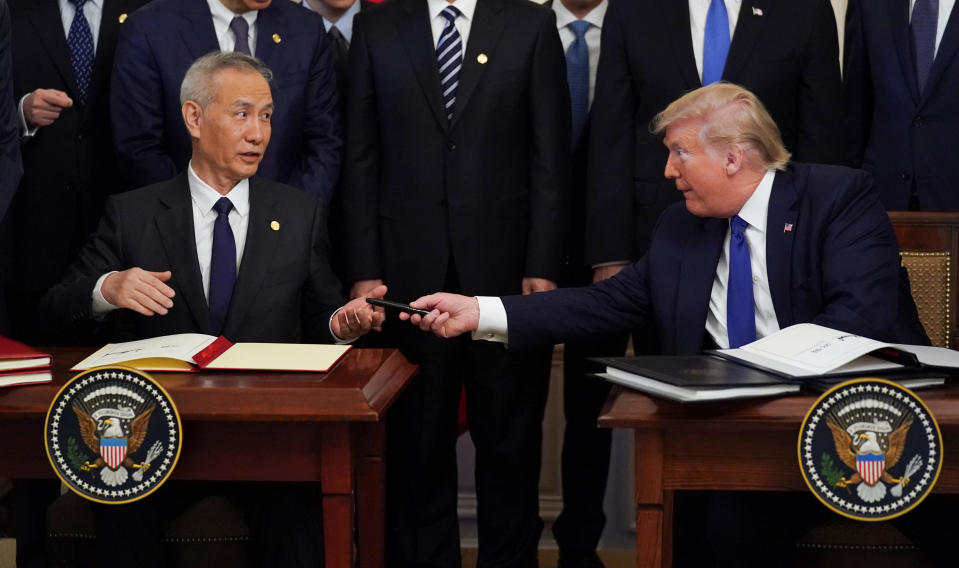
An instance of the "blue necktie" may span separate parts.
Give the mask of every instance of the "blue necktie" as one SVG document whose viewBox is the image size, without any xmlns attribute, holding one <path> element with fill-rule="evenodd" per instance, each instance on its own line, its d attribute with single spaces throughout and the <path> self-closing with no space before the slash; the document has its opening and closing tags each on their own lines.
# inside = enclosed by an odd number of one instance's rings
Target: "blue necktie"
<svg viewBox="0 0 959 568">
<path fill-rule="evenodd" d="M 730 44 L 729 24 L 727 11 L 723 0 L 712 0 L 707 13 L 704 38 L 703 67 L 703 87 L 721 80 Z"/>
<path fill-rule="evenodd" d="M 736 348 L 756 340 L 755 311 L 752 276 L 748 243 L 745 236 L 745 230 L 748 224 L 737 215 L 730 220 L 729 268 L 727 286 L 727 328 L 730 348 Z"/>
<path fill-rule="evenodd" d="M 458 84 L 458 76 L 462 66 L 462 45 L 461 36 L 453 23 L 460 14 L 459 10 L 453 6 L 448 6 L 440 13 L 447 21 L 439 39 L 436 50 L 439 74 L 444 104 L 448 120 L 452 120 Z"/>
<path fill-rule="evenodd" d="M 249 24 L 242 16 L 236 16 L 230 21 L 229 28 L 234 32 L 235 40 L 234 51 L 242 53 L 247 55 L 251 55 L 249 44 Z"/>
<path fill-rule="evenodd" d="M 73 70 L 81 102 L 85 102 L 92 74 L 94 55 L 94 46 L 92 33 L 88 22 L 83 12 L 83 7 L 87 0 L 70 0 L 75 6 L 75 13 L 68 33 L 67 40 Z"/>
<path fill-rule="evenodd" d="M 584 20 L 576 20 L 567 25 L 575 35 L 575 39 L 569 46 L 566 53 L 567 77 L 570 94 L 572 127 L 572 145 L 576 146 L 585 126 L 589 109 L 589 52 L 584 33 L 590 28 L 590 23 Z"/>
<path fill-rule="evenodd" d="M 938 0 L 916 0 L 913 8 L 910 29 L 915 58 L 917 84 L 921 94 L 925 86 L 935 55 L 935 42 L 936 38 L 939 6 Z"/>
<path fill-rule="evenodd" d="M 233 290 L 236 279 L 236 246 L 233 233 L 229 223 L 228 216 L 233 207 L 232 202 L 226 197 L 222 197 L 212 206 L 218 215 L 214 224 L 210 272 L 210 277 L 208 301 L 211 323 L 216 333 L 222 333 L 229 309 Z"/>
</svg>

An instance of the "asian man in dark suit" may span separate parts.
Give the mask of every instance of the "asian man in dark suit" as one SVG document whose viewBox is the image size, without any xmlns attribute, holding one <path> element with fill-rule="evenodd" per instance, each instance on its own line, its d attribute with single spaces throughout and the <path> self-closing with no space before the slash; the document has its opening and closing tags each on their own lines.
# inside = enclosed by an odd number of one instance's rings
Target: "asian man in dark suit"
<svg viewBox="0 0 959 568">
<path fill-rule="evenodd" d="M 654 114 L 684 93 L 720 79 L 742 85 L 756 93 L 779 126 L 785 146 L 799 162 L 841 163 L 844 156 L 842 148 L 842 97 L 836 20 L 829 0 L 610 0 L 599 68 L 592 121 L 586 235 L 586 260 L 597 270 L 596 279 L 606 278 L 645 253 L 657 216 L 677 199 L 677 194 L 661 174 L 667 157 L 657 137 L 648 132 Z"/>
<path fill-rule="evenodd" d="M 959 211 L 959 173 L 954 150 L 959 142 L 959 83 L 959 16 L 954 0 L 852 0 L 848 7 L 846 25 L 845 70 L 849 143 L 851 165 L 865 169 L 874 175 L 883 205 L 889 210 Z"/>
<path fill-rule="evenodd" d="M 654 330 L 659 353 L 667 355 L 698 354 L 706 347 L 737 347 L 796 323 L 809 322 L 878 339 L 910 343 L 928 343 L 911 305 L 900 305 L 898 246 L 894 232 L 867 173 L 838 166 L 791 164 L 774 122 L 753 94 L 735 85 L 720 83 L 689 93 L 666 108 L 654 121 L 654 132 L 664 133 L 669 156 L 664 171 L 685 200 L 668 208 L 658 220 L 648 253 L 613 277 L 584 288 L 568 288 L 526 297 L 472 298 L 439 293 L 415 300 L 412 306 L 433 310 L 426 317 L 412 316 L 420 328 L 446 338 L 473 331 L 473 338 L 507 342 L 512 352 L 540 345 L 582 340 L 646 326 Z M 791 503 L 789 519 L 764 522 L 777 507 L 764 495 L 765 507 L 717 494 L 707 510 L 709 541 L 720 565 L 759 566 L 790 552 L 798 537 L 822 508 L 810 497 Z M 909 326 L 913 333 L 898 335 L 896 330 Z M 897 327 L 897 319 L 909 319 L 906 326 Z"/>
<path fill-rule="evenodd" d="M 134 339 L 189 332 L 222 335 L 233 341 L 292 342 L 348 342 L 379 326 L 384 316 L 360 298 L 340 307 L 339 284 L 329 268 L 329 250 L 322 203 L 300 191 L 255 175 L 271 138 L 271 117 L 275 108 L 269 83 L 271 71 L 256 59 L 236 52 L 214 52 L 197 60 L 187 71 L 181 92 L 183 120 L 191 137 L 193 152 L 186 172 L 164 182 L 109 198 L 102 222 L 62 281 L 45 296 L 42 307 L 51 326 L 68 326 L 116 315 L 130 317 L 125 325 Z M 249 497 L 247 515 L 253 534 L 254 565 L 315 566 L 322 564 L 322 543 L 308 487 L 269 486 Z M 186 499 L 173 487 L 162 495 L 120 507 L 96 507 L 98 538 L 104 554 L 113 554 L 139 566 L 167 566 L 159 539 L 172 505 Z M 382 298 L 385 286 L 370 291 Z"/>
<path fill-rule="evenodd" d="M 50 342 L 55 340 L 39 324 L 36 309 L 44 293 L 62 278 L 87 236 L 96 228 L 106 197 L 120 190 L 109 115 L 109 89 L 116 41 L 123 21 L 145 0 L 106 0 L 100 3 L 84 2 L 79 12 L 73 2 L 53 0 L 12 0 L 10 4 L 14 23 L 13 50 L 14 57 L 13 86 L 21 111 L 25 173 L 5 227 L 12 262 L 6 284 L 14 336 L 27 342 Z"/>
<path fill-rule="evenodd" d="M 335 75 L 330 47 L 321 19 L 289 1 L 249 0 L 154 0 L 128 19 L 122 30 L 117 48 L 111 94 L 111 113 L 120 168 L 131 188 L 166 180 L 185 169 L 190 156 L 190 139 L 180 119 L 179 87 L 186 70 L 195 59 L 214 50 L 238 50 L 263 60 L 275 73 L 274 91 L 279 111 L 273 120 L 273 141 L 258 173 L 272 180 L 287 183 L 329 203 L 339 177 L 341 142 L 339 119 L 336 108 Z"/>
<path fill-rule="evenodd" d="M 551 10 L 524 0 L 390 0 L 361 12 L 354 21 L 347 120 L 344 198 L 347 237 L 346 274 L 355 296 L 383 281 L 396 299 L 410 299 L 431 288 L 476 293 L 530 293 L 555 287 L 563 263 L 563 234 L 567 197 L 570 111 L 562 50 Z M 538 515 L 538 485 L 541 445 L 541 424 L 548 378 L 549 348 L 513 355 L 496 345 L 437 341 L 395 321 L 382 337 L 421 366 L 420 378 L 403 393 L 394 408 L 389 428 L 390 478 L 388 513 L 391 519 L 389 553 L 396 566 L 454 566 L 460 563 L 457 517 L 456 422 L 461 385 L 465 384 L 469 429 L 477 451 L 476 472 L 480 566 L 533 566 L 542 525 Z M 424 227 L 427 218 L 438 222 Z"/>
</svg>

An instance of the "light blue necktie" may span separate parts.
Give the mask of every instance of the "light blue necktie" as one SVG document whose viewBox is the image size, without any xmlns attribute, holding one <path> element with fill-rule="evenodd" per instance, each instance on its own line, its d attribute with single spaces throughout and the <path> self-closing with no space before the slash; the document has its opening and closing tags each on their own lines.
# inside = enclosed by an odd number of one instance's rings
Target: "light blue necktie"
<svg viewBox="0 0 959 568">
<path fill-rule="evenodd" d="M 748 243 L 745 236 L 745 230 L 748 225 L 741 217 L 735 216 L 730 221 L 729 268 L 727 286 L 727 328 L 730 348 L 736 348 L 756 340 L 755 311 L 752 276 Z"/>
<path fill-rule="evenodd" d="M 590 27 L 590 23 L 584 20 L 577 20 L 567 24 L 571 31 L 575 34 L 575 38 L 566 51 L 567 75 L 570 94 L 572 127 L 572 146 L 576 146 L 585 126 L 589 109 L 589 52 L 585 38 L 585 34 Z"/>
<path fill-rule="evenodd" d="M 94 46 L 92 33 L 88 22 L 83 12 L 83 7 L 87 0 L 70 0 L 75 6 L 76 10 L 68 33 L 67 40 L 73 70 L 81 102 L 85 102 L 92 74 L 94 55 Z"/>
<path fill-rule="evenodd" d="M 444 104 L 448 120 L 452 120 L 458 85 L 458 76 L 462 66 L 462 44 L 461 37 L 454 23 L 456 19 L 460 14 L 459 10 L 453 6 L 446 6 L 441 14 L 447 21 L 439 39 L 436 50 L 439 74 Z"/>
<path fill-rule="evenodd" d="M 910 30 L 915 59 L 917 83 L 920 93 L 924 90 L 935 55 L 935 43 L 937 31 L 939 4 L 938 0 L 916 0 L 913 9 L 910 26 Z"/>
<path fill-rule="evenodd" d="M 703 87 L 721 80 L 729 49 L 730 43 L 729 23 L 727 11 L 723 0 L 712 0 L 707 13 L 704 38 L 703 67 Z"/>
</svg>

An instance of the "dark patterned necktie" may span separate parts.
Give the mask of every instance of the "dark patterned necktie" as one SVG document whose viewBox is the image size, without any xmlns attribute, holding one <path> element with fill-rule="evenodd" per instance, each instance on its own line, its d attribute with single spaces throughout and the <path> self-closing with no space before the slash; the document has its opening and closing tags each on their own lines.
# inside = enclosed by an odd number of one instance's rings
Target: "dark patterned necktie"
<svg viewBox="0 0 959 568">
<path fill-rule="evenodd" d="M 236 39 L 234 49 L 234 51 L 248 55 L 252 55 L 250 51 L 248 35 L 249 33 L 249 24 L 242 16 L 236 16 L 230 23 L 229 27 L 234 33 Z"/>
<path fill-rule="evenodd" d="M 226 197 L 222 197 L 212 206 L 218 215 L 214 225 L 210 269 L 210 276 L 208 300 L 211 324 L 217 334 L 222 333 L 228 313 L 233 290 L 236 279 L 236 245 L 228 216 L 233 207 L 232 202 Z"/>
<path fill-rule="evenodd" d="M 345 38 L 338 28 L 334 24 L 327 33 L 331 44 L 338 89 L 341 95 L 345 92 L 347 78 L 348 62 L 348 44 Z"/>
<path fill-rule="evenodd" d="M 567 25 L 574 34 L 575 38 L 566 51 L 567 77 L 570 94 L 572 127 L 572 144 L 575 148 L 584 129 L 589 109 L 589 52 L 584 33 L 590 28 L 590 23 L 584 20 L 576 20 Z"/>
<path fill-rule="evenodd" d="M 937 31 L 939 4 L 938 0 L 916 0 L 913 9 L 910 27 L 911 39 L 912 39 L 915 59 L 917 84 L 921 94 L 925 87 L 935 55 L 935 43 Z"/>
<path fill-rule="evenodd" d="M 92 33 L 88 22 L 83 12 L 83 7 L 87 0 L 70 0 L 74 5 L 76 10 L 68 33 L 67 40 L 73 70 L 81 102 L 85 102 L 92 74 L 94 55 L 94 46 Z"/>
<path fill-rule="evenodd" d="M 459 10 L 453 6 L 448 6 L 440 13 L 447 21 L 440 37 L 436 50 L 441 87 L 445 107 L 448 120 L 452 120 L 458 85 L 458 76 L 462 66 L 462 43 L 461 36 L 453 23 L 460 14 Z"/>
</svg>

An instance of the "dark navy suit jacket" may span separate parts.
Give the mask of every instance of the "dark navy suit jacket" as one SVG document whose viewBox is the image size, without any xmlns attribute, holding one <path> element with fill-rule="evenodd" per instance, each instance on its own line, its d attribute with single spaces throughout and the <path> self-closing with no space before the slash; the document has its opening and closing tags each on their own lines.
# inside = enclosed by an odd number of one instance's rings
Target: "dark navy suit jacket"
<svg viewBox="0 0 959 568">
<path fill-rule="evenodd" d="M 167 180 L 186 167 L 191 152 L 191 141 L 182 120 L 179 97 L 180 85 L 187 69 L 200 56 L 219 49 L 208 5 L 204 0 L 155 0 L 131 15 L 122 28 L 116 52 L 111 92 L 111 113 L 120 168 L 132 188 Z M 272 118 L 272 138 L 258 172 L 261 176 L 292 185 L 328 202 L 339 177 L 341 137 L 335 91 L 335 76 L 331 54 L 321 17 L 290 1 L 276 1 L 258 13 L 255 56 L 265 62 L 273 72 L 272 92 L 276 109 Z"/>
<path fill-rule="evenodd" d="M 921 91 L 917 83 L 909 29 L 909 0 L 853 0 L 847 13 L 846 70 L 848 117 L 853 123 L 847 130 L 854 138 L 847 146 L 854 151 L 850 161 L 852 165 L 860 165 L 873 174 L 883 204 L 890 210 L 908 209 L 910 193 L 916 189 L 921 210 L 959 210 L 959 162 L 956 158 L 956 148 L 959 143 L 959 46 L 959 9 L 954 9 L 949 19 L 925 87 Z"/>
<path fill-rule="evenodd" d="M 794 164 L 776 175 L 769 203 L 766 236 L 766 261 L 771 294 L 780 328 L 807 321 L 882 340 L 923 341 L 916 337 L 896 337 L 899 273 L 898 242 L 867 173 L 835 166 Z M 728 223 L 727 219 L 701 218 L 690 214 L 680 202 L 665 211 L 655 228 L 648 254 L 612 278 L 588 287 L 564 289 L 539 294 L 503 297 L 508 317 L 509 348 L 583 340 L 652 325 L 662 354 L 693 354 L 702 351 L 709 298 Z"/>
</svg>

